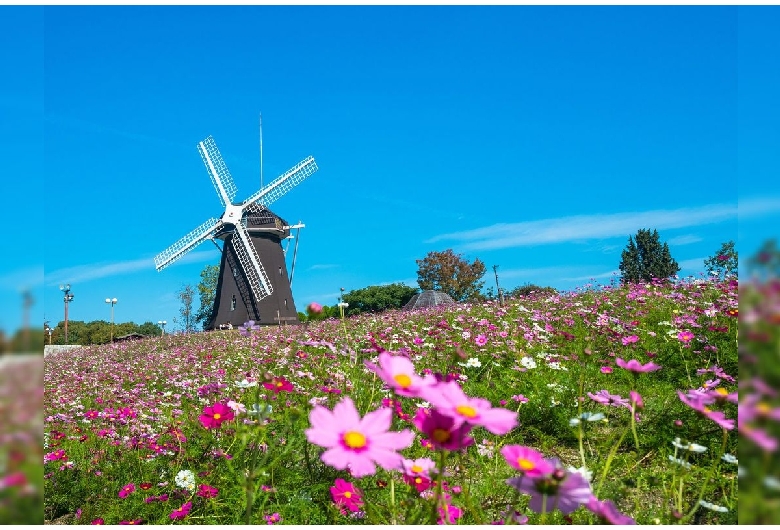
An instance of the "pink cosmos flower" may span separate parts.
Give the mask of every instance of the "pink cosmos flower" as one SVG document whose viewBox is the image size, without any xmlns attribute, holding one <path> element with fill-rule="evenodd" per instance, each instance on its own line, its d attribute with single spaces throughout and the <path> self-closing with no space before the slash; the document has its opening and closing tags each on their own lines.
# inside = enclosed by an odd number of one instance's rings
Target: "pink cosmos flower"
<svg viewBox="0 0 780 530">
<path fill-rule="evenodd" d="M 169 515 L 170 519 L 175 520 L 181 520 L 185 518 L 189 514 L 192 507 L 192 503 L 188 501 L 184 503 L 181 507 L 175 510 Z"/>
<path fill-rule="evenodd" d="M 541 513 L 543 504 L 548 512 L 558 509 L 565 515 L 570 514 L 582 505 L 587 504 L 592 496 L 591 488 L 588 482 L 581 474 L 564 470 L 559 467 L 559 461 L 551 458 L 550 463 L 555 469 L 551 474 L 535 478 L 525 476 L 507 479 L 507 484 L 514 487 L 519 491 L 530 495 L 529 507 L 537 513 Z"/>
<path fill-rule="evenodd" d="M 686 395 L 680 391 L 677 391 L 680 400 L 700 414 L 716 423 L 723 428 L 729 430 L 733 429 L 735 425 L 734 420 L 726 418 L 722 411 L 712 411 L 707 405 L 712 404 L 715 400 L 706 393 L 702 393 L 690 392 Z"/>
<path fill-rule="evenodd" d="M 467 435 L 472 428 L 472 425 L 464 422 L 458 423 L 456 419 L 441 413 L 437 409 L 427 410 L 420 407 L 412 423 L 423 433 L 430 438 L 430 445 L 452 451 L 456 451 L 473 444 L 474 440 Z"/>
<path fill-rule="evenodd" d="M 90 523 L 92 525 L 101 525 L 105 524 L 104 521 L 105 520 L 101 518 L 97 518 Z"/>
<path fill-rule="evenodd" d="M 279 513 L 278 512 L 274 512 L 273 514 L 264 516 L 265 519 L 267 524 L 270 525 L 274 524 L 281 521 L 282 519 Z"/>
<path fill-rule="evenodd" d="M 694 334 L 692 332 L 688 331 L 683 331 L 679 333 L 678 332 L 677 338 L 682 342 L 686 344 L 687 344 L 694 338 Z"/>
<path fill-rule="evenodd" d="M 488 341 L 487 337 L 483 334 L 479 334 L 475 339 L 475 342 L 477 346 L 484 346 Z"/>
<path fill-rule="evenodd" d="M 629 394 L 631 402 L 634 404 L 636 409 L 643 409 L 644 405 L 642 397 L 639 393 L 633 390 L 631 390 Z"/>
<path fill-rule="evenodd" d="M 227 406 L 232 409 L 235 413 L 245 413 L 246 411 L 246 407 L 244 404 L 232 400 L 228 401 Z"/>
<path fill-rule="evenodd" d="M 445 383 L 440 383 L 433 387 L 424 387 L 422 393 L 423 398 L 437 408 L 440 413 L 451 417 L 456 421 L 456 425 L 466 422 L 476 426 L 482 426 L 493 434 L 502 435 L 506 434 L 518 425 L 517 413 L 503 408 L 493 408 L 489 401 L 481 398 L 471 398 L 466 396 L 457 382 L 452 381 Z"/>
<path fill-rule="evenodd" d="M 360 493 L 352 483 L 347 482 L 340 478 L 336 478 L 334 485 L 330 489 L 332 499 L 335 504 L 346 508 L 352 512 L 358 512 L 363 505 L 363 501 Z"/>
<path fill-rule="evenodd" d="M 415 487 L 418 492 L 422 492 L 431 487 L 432 481 L 429 474 L 431 470 L 436 470 L 436 463 L 431 458 L 419 458 L 415 460 L 404 459 L 402 463 L 403 479 L 406 483 Z"/>
<path fill-rule="evenodd" d="M 624 337 L 621 339 L 623 346 L 635 343 L 639 341 L 639 337 L 636 335 L 631 335 L 629 336 Z"/>
<path fill-rule="evenodd" d="M 436 378 L 432 375 L 428 374 L 423 377 L 418 376 L 412 363 L 408 358 L 401 356 L 394 356 L 387 352 L 381 352 L 378 357 L 378 365 L 365 361 L 366 367 L 373 371 L 399 395 L 407 397 L 416 397 L 420 396 L 421 389 L 426 386 L 431 386 L 436 384 Z"/>
<path fill-rule="evenodd" d="M 612 367 L 608 366 L 602 366 L 600 369 L 601 373 L 608 374 L 612 373 L 613 371 Z"/>
<path fill-rule="evenodd" d="M 537 477 L 551 473 L 555 468 L 549 461 L 545 460 L 544 456 L 536 450 L 526 446 L 514 445 L 508 445 L 501 448 L 501 453 L 504 457 L 510 466 L 523 472 L 525 476 L 532 477 Z"/>
<path fill-rule="evenodd" d="M 203 426 L 208 429 L 215 428 L 219 428 L 224 421 L 228 421 L 234 419 L 234 412 L 226 405 L 218 402 L 211 406 L 204 407 L 203 414 L 198 417 Z"/>
<path fill-rule="evenodd" d="M 308 312 L 313 314 L 317 314 L 321 313 L 323 309 L 321 304 L 315 302 L 311 302 L 307 307 Z"/>
<path fill-rule="evenodd" d="M 587 395 L 593 400 L 601 404 L 613 406 L 630 408 L 629 400 L 619 395 L 612 395 L 606 390 L 602 390 L 594 394 L 588 391 Z"/>
<path fill-rule="evenodd" d="M 398 469 L 402 461 L 401 455 L 395 452 L 411 445 L 415 435 L 407 429 L 400 432 L 389 432 L 393 415 L 392 409 L 383 408 L 367 413 L 362 420 L 351 398 L 345 397 L 331 411 L 319 405 L 314 407 L 309 416 L 311 427 L 304 432 L 309 442 L 327 448 L 320 458 L 323 462 L 339 470 L 350 469 L 352 476 L 359 477 L 375 473 L 377 464 L 388 471 Z"/>
<path fill-rule="evenodd" d="M 121 521 L 117 524 L 122 525 L 138 525 L 142 524 L 143 520 L 141 519 L 135 519 L 131 520 Z"/>
<path fill-rule="evenodd" d="M 135 485 L 134 483 L 130 483 L 121 488 L 118 494 L 119 498 L 123 499 L 135 491 Z"/>
<path fill-rule="evenodd" d="M 611 525 L 637 525 L 636 521 L 632 518 L 619 512 L 611 500 L 600 501 L 593 495 L 590 500 L 585 504 L 585 508 L 592 512 L 604 522 Z"/>
<path fill-rule="evenodd" d="M 662 367 L 652 362 L 643 365 L 638 361 L 633 359 L 629 361 L 625 361 L 621 358 L 617 358 L 615 362 L 620 367 L 635 373 L 643 373 L 656 371 L 661 369 Z"/>
</svg>

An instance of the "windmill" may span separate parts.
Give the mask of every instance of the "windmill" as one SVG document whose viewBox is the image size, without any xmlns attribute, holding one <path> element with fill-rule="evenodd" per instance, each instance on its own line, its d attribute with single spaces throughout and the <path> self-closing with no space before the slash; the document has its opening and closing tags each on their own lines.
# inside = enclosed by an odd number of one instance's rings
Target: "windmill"
<svg viewBox="0 0 780 530">
<path fill-rule="evenodd" d="M 219 275 L 211 318 L 203 327 L 208 330 L 230 324 L 233 328 L 251 319 L 262 325 L 297 322 L 297 313 L 293 299 L 281 241 L 290 237 L 290 229 L 304 227 L 300 223 L 292 226 L 268 209 L 271 204 L 319 169 L 311 155 L 265 186 L 240 203 L 233 203 L 237 189 L 213 139 L 209 137 L 198 143 L 197 147 L 216 192 L 225 211 L 220 218 L 210 218 L 154 258 L 156 269 L 160 272 L 208 239 L 215 243 L 218 238 L 223 241 Z"/>
</svg>

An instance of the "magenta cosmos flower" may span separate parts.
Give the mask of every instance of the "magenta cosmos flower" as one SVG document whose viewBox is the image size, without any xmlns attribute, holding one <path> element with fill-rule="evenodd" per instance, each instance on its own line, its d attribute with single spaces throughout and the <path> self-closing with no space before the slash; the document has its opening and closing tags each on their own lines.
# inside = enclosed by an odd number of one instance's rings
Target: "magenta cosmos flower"
<svg viewBox="0 0 780 530">
<path fill-rule="evenodd" d="M 507 433 L 517 426 L 517 413 L 503 408 L 493 408 L 489 401 L 481 398 L 471 398 L 465 395 L 458 383 L 454 381 L 440 383 L 433 387 L 423 387 L 422 397 L 432 404 L 442 414 L 452 417 L 455 421 L 457 426 L 464 422 L 483 427 L 494 434 L 503 435 Z"/>
<path fill-rule="evenodd" d="M 412 363 L 408 358 L 400 356 L 394 356 L 387 352 L 381 352 L 378 357 L 378 365 L 365 361 L 366 367 L 373 371 L 399 395 L 407 397 L 418 397 L 423 387 L 435 385 L 437 381 L 432 375 L 418 376 Z"/>
<path fill-rule="evenodd" d="M 118 496 L 123 499 L 135 491 L 135 484 L 133 483 L 129 483 L 120 489 Z"/>
<path fill-rule="evenodd" d="M 625 361 L 621 358 L 617 358 L 615 362 L 620 367 L 635 373 L 643 373 L 656 371 L 661 369 L 662 367 L 652 362 L 643 365 L 638 361 L 633 359 L 629 361 Z"/>
<path fill-rule="evenodd" d="M 264 387 L 269 390 L 273 390 L 274 394 L 277 394 L 282 391 L 289 392 L 293 392 L 294 388 L 291 382 L 287 380 L 283 377 L 273 378 L 272 382 L 266 383 L 262 383 Z"/>
<path fill-rule="evenodd" d="M 198 417 L 203 426 L 208 429 L 215 428 L 219 428 L 224 421 L 228 421 L 234 419 L 234 413 L 231 408 L 224 404 L 220 403 L 216 403 L 212 406 L 204 407 L 203 414 Z"/>
<path fill-rule="evenodd" d="M 346 508 L 352 512 L 358 512 L 363 505 L 363 501 L 360 493 L 352 483 L 347 482 L 340 478 L 336 478 L 334 485 L 330 489 L 332 499 L 335 504 Z"/>
<path fill-rule="evenodd" d="M 514 445 L 508 445 L 501 448 L 501 453 L 504 457 L 510 466 L 523 472 L 525 476 L 532 477 L 537 477 L 554 472 L 554 467 L 549 461 L 545 460 L 544 456 L 536 450 L 526 446 Z"/>
<path fill-rule="evenodd" d="M 352 400 L 346 396 L 331 411 L 319 405 L 314 407 L 310 414 L 311 427 L 304 432 L 309 442 L 327 448 L 320 458 L 324 463 L 340 470 L 349 469 L 353 476 L 358 477 L 373 474 L 376 470 L 375 463 L 387 470 L 397 470 L 400 466 L 403 458 L 396 451 L 410 446 L 414 438 L 414 434 L 406 429 L 400 432 L 389 432 L 393 415 L 392 409 L 384 408 L 370 412 L 361 418 Z"/>
<path fill-rule="evenodd" d="M 180 520 L 185 518 L 190 512 L 192 507 L 192 503 L 188 501 L 188 502 L 184 503 L 181 507 L 175 510 L 169 515 L 170 519 L 175 520 Z"/>
<path fill-rule="evenodd" d="M 432 446 L 452 451 L 456 451 L 473 444 L 474 440 L 467 435 L 473 426 L 464 422 L 458 423 L 455 418 L 441 413 L 436 409 L 428 410 L 420 408 L 414 418 L 413 423 L 420 431 L 430 438 Z"/>
</svg>

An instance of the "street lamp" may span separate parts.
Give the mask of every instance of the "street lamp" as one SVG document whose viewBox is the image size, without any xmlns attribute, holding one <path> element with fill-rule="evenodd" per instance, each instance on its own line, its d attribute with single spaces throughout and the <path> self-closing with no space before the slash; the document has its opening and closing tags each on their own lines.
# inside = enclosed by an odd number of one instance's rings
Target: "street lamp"
<svg viewBox="0 0 780 530">
<path fill-rule="evenodd" d="M 64 292 L 64 324 L 65 340 L 65 344 L 69 343 L 68 342 L 68 304 L 73 300 L 74 296 L 71 292 L 70 284 L 59 285 L 60 290 Z"/>
<path fill-rule="evenodd" d="M 167 321 L 163 320 L 159 320 L 158 323 L 158 325 L 160 325 L 162 329 L 161 337 L 162 336 L 165 334 L 165 326 L 167 323 Z"/>
<path fill-rule="evenodd" d="M 114 305 L 118 302 L 117 298 L 106 298 L 105 301 L 106 303 L 111 305 L 111 322 L 110 341 L 113 342 L 113 338 L 114 316 Z"/>
</svg>

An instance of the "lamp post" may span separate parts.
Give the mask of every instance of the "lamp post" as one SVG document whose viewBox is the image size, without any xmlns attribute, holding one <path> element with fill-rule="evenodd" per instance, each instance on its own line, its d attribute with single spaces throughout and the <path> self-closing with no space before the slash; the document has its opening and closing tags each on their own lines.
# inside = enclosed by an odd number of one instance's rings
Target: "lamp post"
<svg viewBox="0 0 780 530">
<path fill-rule="evenodd" d="M 162 329 L 161 337 L 162 336 L 164 336 L 165 332 L 165 325 L 168 323 L 164 320 L 159 320 L 158 323 L 158 325 L 160 325 Z"/>
<path fill-rule="evenodd" d="M 110 342 L 113 342 L 113 338 L 114 316 L 114 305 L 118 302 L 117 298 L 106 298 L 105 301 L 106 303 L 111 305 L 111 321 Z"/>
<path fill-rule="evenodd" d="M 65 343 L 66 345 L 68 342 L 68 307 L 69 303 L 73 300 L 74 296 L 71 292 L 70 284 L 59 285 L 60 290 L 64 292 L 64 321 Z"/>
</svg>

